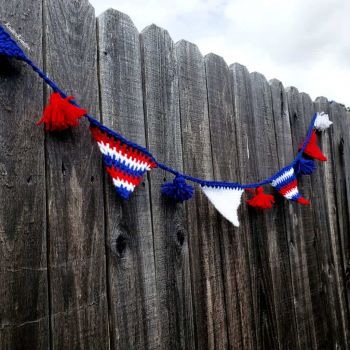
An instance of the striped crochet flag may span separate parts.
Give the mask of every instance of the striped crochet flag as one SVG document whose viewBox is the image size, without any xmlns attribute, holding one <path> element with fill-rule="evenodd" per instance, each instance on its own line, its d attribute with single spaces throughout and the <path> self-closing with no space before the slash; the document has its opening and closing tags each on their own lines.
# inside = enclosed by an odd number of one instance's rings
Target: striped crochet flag
<svg viewBox="0 0 350 350">
<path fill-rule="evenodd" d="M 91 119 L 90 120 L 90 128 L 93 138 L 97 141 L 99 148 L 103 155 L 103 160 L 107 171 L 113 180 L 113 183 L 118 194 L 123 198 L 127 200 L 136 187 L 140 183 L 145 172 L 157 166 L 156 162 L 151 154 L 145 149 L 140 146 L 128 142 L 121 136 L 97 122 Z"/>
<path fill-rule="evenodd" d="M 289 200 L 296 201 L 300 203 L 305 205 L 309 204 L 309 201 L 302 197 L 300 193 L 299 194 L 297 179 L 293 167 L 288 167 L 283 169 L 276 173 L 271 184 L 274 188 L 275 187 L 280 194 Z"/>
</svg>

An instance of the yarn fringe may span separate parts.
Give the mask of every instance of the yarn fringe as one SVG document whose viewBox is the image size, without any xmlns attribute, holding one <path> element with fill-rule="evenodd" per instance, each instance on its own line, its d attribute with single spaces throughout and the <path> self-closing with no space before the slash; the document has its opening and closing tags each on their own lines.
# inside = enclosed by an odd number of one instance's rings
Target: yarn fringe
<svg viewBox="0 0 350 350">
<path fill-rule="evenodd" d="M 69 102 L 75 98 L 71 96 L 64 98 L 63 99 L 57 91 L 51 94 L 49 102 L 44 111 L 43 116 L 37 123 L 37 125 L 45 124 L 45 131 L 61 131 L 66 129 L 70 127 L 75 127 L 79 125 L 78 119 L 84 116 L 87 112 L 86 110 L 76 106 Z"/>
<path fill-rule="evenodd" d="M 255 191 L 255 196 L 245 202 L 249 205 L 256 208 L 263 209 L 271 209 L 275 201 L 273 195 L 268 194 L 264 193 L 264 191 L 263 187 L 257 187 Z"/>
<path fill-rule="evenodd" d="M 311 202 L 303 197 L 299 197 L 297 200 L 297 202 L 303 205 L 309 205 L 310 203 Z"/>
</svg>

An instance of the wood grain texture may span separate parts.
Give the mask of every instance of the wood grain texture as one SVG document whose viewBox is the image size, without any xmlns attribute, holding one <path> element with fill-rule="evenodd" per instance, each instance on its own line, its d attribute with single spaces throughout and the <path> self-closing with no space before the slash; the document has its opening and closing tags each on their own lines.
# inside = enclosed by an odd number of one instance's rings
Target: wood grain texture
<svg viewBox="0 0 350 350">
<path fill-rule="evenodd" d="M 50 92 L 30 69 L 21 63 L 0 56 L 0 349 L 273 349 L 349 349 L 350 340 L 350 116 L 343 105 L 320 97 L 313 101 L 294 87 L 285 89 L 279 80 L 268 81 L 259 73 L 249 73 L 245 66 L 238 64 L 228 66 L 222 58 L 214 54 L 203 57 L 195 45 L 185 41 L 174 44 L 167 31 L 151 24 L 140 35 L 129 16 L 110 9 L 96 20 L 93 9 L 87 0 L 0 1 L 0 23 L 8 22 L 30 47 L 29 56 L 69 94 L 73 94 L 80 104 L 108 126 L 151 151 L 156 159 L 190 175 L 206 179 L 252 182 L 268 177 L 294 159 L 315 110 L 328 112 L 334 123 L 326 132 L 317 134 L 319 146 L 329 159 L 326 163 L 317 162 L 317 172 L 300 179 L 299 191 L 312 202 L 309 208 L 287 201 L 274 191 L 276 203 L 271 211 L 261 212 L 247 206 L 245 201 L 253 195 L 244 193 L 239 211 L 240 227 L 236 229 L 217 213 L 197 185 L 195 197 L 184 204 L 174 204 L 161 196 L 161 184 L 174 180 L 171 175 L 157 168 L 148 173 L 128 202 L 119 198 L 102 166 L 101 155 L 87 128 L 86 120 L 77 128 L 60 133 L 45 134 L 41 127 L 35 126 Z M 273 189 L 266 185 L 265 192 L 272 193 Z"/>
<path fill-rule="evenodd" d="M 117 196 L 109 178 L 106 178 L 106 215 L 108 271 L 111 339 L 111 348 L 122 349 L 159 349 L 162 341 L 156 277 L 154 247 L 149 190 L 149 182 L 145 176 L 143 183 L 137 188 L 129 201 L 123 201 Z M 143 105 L 141 59 L 139 33 L 128 16 L 117 11 L 109 10 L 100 16 L 98 21 L 99 33 L 100 81 L 103 122 L 108 126 L 141 145 L 146 145 Z"/>
<path fill-rule="evenodd" d="M 225 306 L 224 285 L 221 264 L 220 242 L 218 232 L 217 215 L 213 208 L 198 187 L 196 193 L 192 200 L 186 202 L 186 213 L 189 239 L 191 271 L 196 343 L 196 347 L 200 349 L 224 349 L 228 347 L 227 320 Z M 213 178 L 213 171 L 208 114 L 208 106 L 206 85 L 205 66 L 203 58 L 197 47 L 193 44 L 185 41 L 181 41 L 176 44 L 176 52 L 178 68 L 179 86 L 184 168 L 184 172 L 205 178 Z"/>
<path fill-rule="evenodd" d="M 323 195 L 318 199 L 324 202 L 325 209 L 324 214 L 326 222 L 327 236 L 323 236 L 322 240 L 319 244 L 322 248 L 319 257 L 321 265 L 322 282 L 321 286 L 323 294 L 327 300 L 325 312 L 328 319 L 328 325 L 327 333 L 331 344 L 335 344 L 340 348 L 348 348 L 348 336 L 346 326 L 348 319 L 345 312 L 347 303 L 344 281 L 342 277 L 344 274 L 339 231 L 339 227 L 337 223 L 337 209 L 335 189 L 335 176 L 334 169 L 335 161 L 333 157 L 331 137 L 332 130 L 330 129 L 325 132 L 319 134 L 319 145 L 322 151 L 327 156 L 328 161 L 318 165 L 318 170 L 321 181 L 315 192 L 320 188 Z M 318 97 L 314 104 L 316 111 L 329 113 L 330 107 L 328 100 L 323 97 Z"/>
<path fill-rule="evenodd" d="M 258 177 L 259 170 L 256 161 L 256 135 L 251 79 L 247 68 L 240 64 L 236 63 L 230 66 L 231 79 L 237 132 L 237 149 L 240 173 L 240 179 L 242 183 L 248 183 L 255 182 Z M 264 320 L 259 317 L 259 310 L 266 314 L 267 308 L 270 307 L 264 295 L 260 294 L 261 281 L 261 267 L 259 253 L 256 240 L 260 234 L 259 226 L 263 225 L 263 218 L 261 214 L 247 205 L 243 199 L 242 204 L 241 212 L 246 212 L 255 217 L 253 221 L 248 220 L 248 216 L 242 215 L 240 218 L 242 226 L 246 232 L 245 236 L 249 265 L 249 269 L 246 273 L 245 278 L 249 278 L 249 294 L 245 296 L 250 303 L 251 322 L 254 327 L 254 331 L 246 340 L 248 348 L 262 347 L 272 342 L 270 337 L 263 339 L 264 327 Z M 242 198 L 247 199 L 246 194 Z"/>
<path fill-rule="evenodd" d="M 312 310 L 312 295 L 311 287 L 317 285 L 319 278 L 314 247 L 315 235 L 314 220 L 312 210 L 312 206 L 303 206 L 293 202 L 296 212 L 296 219 L 293 223 L 296 227 L 291 233 L 291 241 L 290 243 L 293 247 L 293 261 L 292 269 L 297 272 L 294 282 L 297 291 L 296 298 L 297 305 L 296 310 L 297 323 L 300 346 L 302 348 L 316 348 L 317 344 L 315 324 L 314 316 Z M 295 155 L 298 151 L 298 146 L 305 138 L 309 122 L 313 116 L 305 116 L 301 95 L 295 87 L 291 87 L 286 89 L 293 146 L 293 151 Z M 311 199 L 311 185 L 309 177 L 305 176 L 298 179 L 298 184 L 299 192 L 306 198 Z"/>
<path fill-rule="evenodd" d="M 245 226 L 235 227 L 219 215 L 219 233 L 221 249 L 227 318 L 228 334 L 228 347 L 232 349 L 253 348 L 254 325 L 251 312 L 251 294 L 246 292 L 250 287 L 250 268 Z M 239 181 L 240 177 L 238 154 L 237 134 L 230 72 L 228 66 L 222 58 L 214 54 L 208 54 L 205 58 L 206 77 L 208 101 L 208 106 L 213 163 L 214 177 L 219 180 L 225 180 Z M 239 213 L 243 212 L 239 208 Z"/>
<path fill-rule="evenodd" d="M 47 153 L 48 222 L 51 312 L 52 347 L 60 349 L 106 348 L 108 344 L 108 310 L 107 305 L 104 230 L 103 192 L 100 154 L 87 128 L 87 121 L 83 120 L 79 127 L 57 134 L 48 134 L 46 139 Z M 96 27 L 94 11 L 88 1 L 62 1 L 44 0 L 44 11 L 46 27 L 45 43 L 46 49 L 45 55 L 47 72 L 67 93 L 75 96 L 77 101 L 94 115 L 99 115 L 98 100 Z"/>
<path fill-rule="evenodd" d="M 346 111 L 343 105 L 332 102 L 329 109 L 330 114 L 330 118 L 334 123 L 330 134 L 332 155 L 334 164 L 334 177 L 335 187 L 336 209 L 338 225 L 338 237 L 333 237 L 339 248 L 335 250 L 335 255 L 342 266 L 342 282 L 340 279 L 337 285 L 341 286 L 344 281 L 344 301 L 348 308 L 342 307 L 343 320 L 342 325 L 344 334 L 347 340 L 347 344 L 349 344 L 349 318 L 350 314 L 349 310 L 350 292 L 349 286 L 350 256 L 350 241 L 349 237 L 350 227 L 350 209 L 349 205 L 350 187 L 350 178 L 349 174 L 350 168 L 350 142 L 349 138 L 350 122 L 349 115 Z"/>
<path fill-rule="evenodd" d="M 189 260 L 188 235 L 185 225 L 184 210 L 184 204 L 175 204 L 161 196 L 161 187 L 164 182 L 171 182 L 174 178 L 169 174 L 160 170 L 150 173 L 150 186 L 152 206 L 152 215 L 156 280 L 159 303 L 159 309 L 162 344 L 162 349 L 193 349 L 195 345 L 192 302 L 191 281 Z M 183 167 L 178 83 L 177 67 L 174 44 L 167 31 L 156 26 L 152 25 L 143 30 L 140 36 L 142 55 L 142 63 L 144 82 L 144 108 L 147 127 L 147 146 L 152 153 L 157 155 L 157 159 L 181 171 Z"/>
<path fill-rule="evenodd" d="M 258 346 L 266 349 L 277 348 L 284 349 L 288 348 L 292 349 L 297 347 L 296 326 L 294 316 L 291 288 L 291 274 L 287 238 L 285 234 L 285 227 L 280 223 L 284 221 L 284 209 L 281 198 L 274 192 L 277 202 L 273 209 L 262 213 L 257 209 L 250 210 L 252 217 L 256 218 L 255 224 L 252 225 L 252 237 L 256 254 L 257 271 L 256 294 L 258 308 L 257 312 L 260 316 L 257 322 L 258 336 Z M 261 179 L 269 177 L 280 169 L 277 149 L 279 145 L 276 135 L 271 87 L 263 75 L 254 72 L 250 74 L 252 90 L 252 104 L 254 120 L 254 127 L 249 126 L 251 132 L 249 142 L 250 156 L 258 167 L 257 178 Z M 266 187 L 266 193 L 273 192 L 272 188 Z"/>
<path fill-rule="evenodd" d="M 335 334 L 328 331 L 332 328 L 328 320 L 328 315 L 322 311 L 322 307 L 327 307 L 328 301 L 331 297 L 331 295 L 324 295 L 322 289 L 322 280 L 321 263 L 320 255 L 327 259 L 328 258 L 324 251 L 323 245 L 327 243 L 328 232 L 325 209 L 324 194 L 319 189 L 323 188 L 322 173 L 320 172 L 314 172 L 309 178 L 310 179 L 311 193 L 311 207 L 313 214 L 313 218 L 314 222 L 313 226 L 314 230 L 314 235 L 312 243 L 315 256 L 309 253 L 308 252 L 310 274 L 315 278 L 310 278 L 310 287 L 311 291 L 313 312 L 316 332 L 317 348 L 329 348 L 333 342 L 331 338 Z M 306 120 L 306 126 L 314 112 L 314 105 L 309 95 L 305 93 L 301 93 L 301 97 L 303 108 L 303 115 Z M 313 258 L 313 262 L 311 264 L 311 258 Z"/>
<path fill-rule="evenodd" d="M 43 92 L 42 83 L 26 65 L 0 56 L 0 301 L 0 349 L 7 349 L 47 349 L 49 345 L 49 312 L 46 250 L 47 246 L 45 224 L 46 220 L 45 199 L 45 177 L 44 138 L 40 129 L 35 126 L 35 118 L 39 118 L 39 114 L 43 106 Z M 42 65 L 42 10 L 41 1 L 34 0 L 28 4 L 22 1 L 0 2 L 0 22 L 4 27 L 7 22 L 13 30 L 20 35 L 30 48 L 29 53 L 38 64 Z"/>
<path fill-rule="evenodd" d="M 296 240 L 295 237 L 300 233 L 299 208 L 296 204 L 285 200 L 282 196 L 275 194 L 276 204 L 275 210 L 282 210 L 285 218 L 281 218 L 277 224 L 277 228 L 279 232 L 278 236 L 280 240 L 281 252 L 284 257 L 284 263 L 288 264 L 286 259 L 289 259 L 289 265 L 290 271 L 283 271 L 284 277 L 281 276 L 283 284 L 281 286 L 285 296 L 284 300 L 287 305 L 289 303 L 289 315 L 283 316 L 282 324 L 284 324 L 284 317 L 288 318 L 291 326 L 284 329 L 286 333 L 286 347 L 291 349 L 294 348 L 302 348 L 304 334 L 300 331 L 303 323 L 304 311 L 296 301 L 302 300 L 303 289 L 300 264 L 302 264 L 302 249 L 295 249 Z M 290 120 L 287 95 L 282 83 L 274 78 L 270 82 L 272 97 L 272 106 L 276 137 L 277 147 L 276 152 L 278 156 L 278 160 L 279 168 L 282 168 L 291 162 L 295 155 L 293 148 Z"/>
</svg>

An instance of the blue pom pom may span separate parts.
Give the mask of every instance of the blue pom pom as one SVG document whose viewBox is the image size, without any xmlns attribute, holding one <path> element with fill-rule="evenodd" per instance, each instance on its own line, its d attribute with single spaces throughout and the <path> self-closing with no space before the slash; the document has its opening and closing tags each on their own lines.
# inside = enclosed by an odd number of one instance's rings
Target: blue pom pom
<svg viewBox="0 0 350 350">
<path fill-rule="evenodd" d="M 176 202 L 182 202 L 189 199 L 193 196 L 194 190 L 194 188 L 186 183 L 185 179 L 181 176 L 176 176 L 172 183 L 167 183 L 163 184 L 161 190 L 163 195 L 164 195 L 172 199 Z"/>
<path fill-rule="evenodd" d="M 297 175 L 308 175 L 312 173 L 316 168 L 316 165 L 313 159 L 310 159 L 300 158 L 297 162 L 294 168 Z"/>
</svg>

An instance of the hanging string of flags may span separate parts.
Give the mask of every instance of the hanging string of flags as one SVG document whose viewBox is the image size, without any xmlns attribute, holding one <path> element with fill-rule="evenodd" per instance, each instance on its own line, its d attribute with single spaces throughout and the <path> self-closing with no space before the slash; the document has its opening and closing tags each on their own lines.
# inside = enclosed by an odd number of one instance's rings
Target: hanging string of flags
<svg viewBox="0 0 350 350">
<path fill-rule="evenodd" d="M 326 113 L 315 113 L 309 126 L 307 135 L 304 141 L 300 144 L 298 153 L 292 162 L 268 178 L 256 183 L 242 184 L 234 182 L 212 181 L 205 180 L 182 173 L 156 160 L 147 149 L 125 138 L 107 127 L 91 116 L 76 103 L 73 96 L 68 96 L 39 68 L 28 58 L 18 44 L 0 25 L 0 55 L 14 58 L 27 63 L 53 90 L 49 103 L 45 108 L 42 117 L 37 124 L 45 124 L 45 131 L 61 131 L 78 125 L 80 118 L 85 117 L 89 120 L 91 134 L 101 151 L 105 167 L 112 180 L 117 193 L 123 198 L 127 200 L 141 181 L 144 174 L 157 167 L 174 175 L 174 180 L 170 183 L 163 184 L 161 190 L 163 195 L 168 197 L 177 202 L 182 202 L 191 198 L 195 192 L 193 186 L 189 185 L 186 181 L 198 184 L 207 198 L 222 215 L 235 226 L 239 226 L 238 211 L 244 191 L 252 194 L 251 198 L 247 200 L 248 205 L 260 209 L 271 209 L 274 203 L 274 195 L 264 193 L 263 186 L 269 185 L 276 189 L 278 193 L 287 199 L 307 206 L 310 202 L 302 196 L 298 189 L 297 176 L 309 175 L 316 169 L 315 160 L 324 161 L 328 160 L 317 145 L 316 130 L 321 132 L 329 128 L 332 123 Z"/>
</svg>

